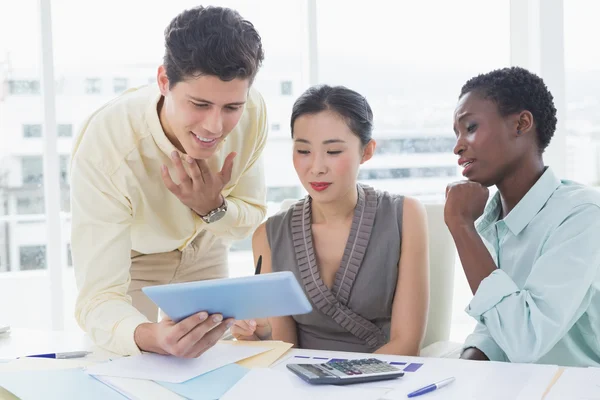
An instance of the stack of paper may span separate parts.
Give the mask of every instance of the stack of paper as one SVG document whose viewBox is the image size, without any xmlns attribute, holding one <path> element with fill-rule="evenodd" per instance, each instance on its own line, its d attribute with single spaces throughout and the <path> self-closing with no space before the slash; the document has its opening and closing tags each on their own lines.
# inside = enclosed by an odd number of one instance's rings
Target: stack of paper
<svg viewBox="0 0 600 400">
<path fill-rule="evenodd" d="M 130 400 L 160 399 L 163 400 L 182 400 L 184 398 L 152 381 L 120 377 L 96 376 L 97 380 L 121 395 Z"/>
<path fill-rule="evenodd" d="M 288 351 L 293 345 L 290 343 L 279 341 L 258 341 L 254 342 L 248 341 L 224 341 L 221 343 L 229 344 L 235 346 L 248 346 L 265 347 L 269 349 L 268 351 L 242 360 L 237 362 L 238 365 L 248 368 L 264 368 L 269 367 Z"/>
<path fill-rule="evenodd" d="M 191 400 L 210 400 L 219 399 L 233 386 L 251 370 L 235 364 L 231 364 L 216 370 L 180 384 L 176 384 L 161 382 L 158 383 L 172 392 Z"/>
<path fill-rule="evenodd" d="M 6 390 L 0 388 L 0 399 L 35 398 L 41 397 L 50 399 L 77 398 L 72 391 L 67 391 L 67 386 L 79 390 L 90 391 L 105 399 L 126 399 L 141 400 L 149 398 L 159 398 L 167 400 L 209 400 L 218 399 L 248 373 L 251 368 L 268 367 L 285 353 L 293 345 L 277 341 L 251 342 L 222 341 L 196 359 L 184 359 L 154 354 L 143 354 L 139 356 L 121 358 L 116 360 L 94 365 L 94 361 L 86 358 L 67 360 L 60 360 L 40 358 L 26 358 L 14 360 L 0 365 L 0 387 L 6 382 Z M 46 380 L 52 380 L 51 384 L 46 385 Z M 37 385 L 30 385 L 33 380 Z"/>
<path fill-rule="evenodd" d="M 551 388 L 549 392 L 543 400 L 561 400 L 565 399 L 582 400 L 600 399 L 600 368 L 567 368 L 561 375 Z"/>
<path fill-rule="evenodd" d="M 490 400 L 524 400 L 541 399 L 548 385 L 558 370 L 557 366 L 551 366 L 472 361 L 461 361 L 461 368 L 457 369 L 455 360 L 437 359 L 430 359 L 417 374 L 406 374 L 402 377 L 389 383 L 380 382 L 383 385 L 388 384 L 393 386 L 394 390 L 386 394 L 384 399 L 407 399 L 407 394 L 420 388 L 453 376 L 456 380 L 446 387 L 427 394 L 427 399 L 446 399 L 453 398 L 469 400 L 485 399 Z"/>
<path fill-rule="evenodd" d="M 252 368 L 269 366 L 290 348 L 291 344 L 278 341 L 253 342 L 221 341 L 197 359 L 185 359 L 154 354 L 143 354 L 139 356 L 125 358 L 89 367 L 87 372 L 129 399 L 145 399 L 152 396 L 168 399 L 214 400 L 219 398 L 236 383 Z"/>
<path fill-rule="evenodd" d="M 191 359 L 184 359 L 171 356 L 147 353 L 137 356 L 123 358 L 89 367 L 86 371 L 91 375 L 119 377 L 141 379 L 174 383 L 181 383 L 224 366 L 269 350 L 265 347 L 253 346 L 233 346 L 221 343 L 217 343 L 214 347 L 208 350 L 200 357 Z"/>
<path fill-rule="evenodd" d="M 32 399 L 59 400 L 84 398 L 88 400 L 123 400 L 126 398 L 87 374 L 81 369 L 67 369 L 65 370 L 39 371 L 26 371 L 4 372 L 0 373 L 0 386 L 18 398 L 25 400 Z"/>
</svg>

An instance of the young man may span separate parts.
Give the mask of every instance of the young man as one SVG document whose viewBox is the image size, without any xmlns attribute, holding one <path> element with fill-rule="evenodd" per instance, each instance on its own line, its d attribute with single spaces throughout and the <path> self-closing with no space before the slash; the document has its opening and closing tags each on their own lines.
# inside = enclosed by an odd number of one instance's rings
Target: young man
<svg viewBox="0 0 600 400">
<path fill-rule="evenodd" d="M 447 190 L 445 220 L 455 241 L 464 270 L 474 296 L 466 311 L 479 322 L 475 330 L 466 340 L 462 357 L 470 359 L 557 364 L 567 366 L 600 366 L 600 247 L 597 242 L 600 235 L 600 192 L 571 181 L 559 180 L 550 168 L 544 165 L 542 154 L 552 138 L 556 125 L 556 112 L 552 96 L 540 78 L 521 68 L 514 67 L 494 71 L 471 79 L 463 86 L 455 114 L 454 127 L 457 137 L 455 152 L 468 180 L 450 185 Z M 488 187 L 494 185 L 499 189 L 486 208 Z"/>
<path fill-rule="evenodd" d="M 267 120 L 264 100 L 251 86 L 263 59 L 261 39 L 251 23 L 229 8 L 196 7 L 175 17 L 165 31 L 165 56 L 157 75 L 158 84 L 129 91 L 96 111 L 85 123 L 72 152 L 72 251 L 79 294 L 76 305 L 76 319 L 97 345 L 123 355 L 139 354 L 140 350 L 186 357 L 197 357 L 214 344 L 233 322 L 218 315 L 208 315 L 203 312 L 176 323 L 167 318 L 156 324 L 158 309 L 141 291 L 143 286 L 227 277 L 228 241 L 247 237 L 263 220 L 266 213 L 266 192 L 260 156 L 266 142 Z"/>
</svg>

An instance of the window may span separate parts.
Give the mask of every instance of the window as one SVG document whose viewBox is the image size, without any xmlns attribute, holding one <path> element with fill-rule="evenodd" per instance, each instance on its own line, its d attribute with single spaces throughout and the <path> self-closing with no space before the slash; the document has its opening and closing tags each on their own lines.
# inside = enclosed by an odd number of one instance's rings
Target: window
<svg viewBox="0 0 600 400">
<path fill-rule="evenodd" d="M 8 89 L 10 94 L 15 95 L 36 95 L 40 94 L 40 84 L 38 80 L 8 80 Z"/>
<path fill-rule="evenodd" d="M 44 197 L 41 188 L 34 191 L 26 191 L 16 194 L 17 210 L 18 215 L 40 214 L 44 214 L 45 210 Z"/>
<path fill-rule="evenodd" d="M 286 96 L 291 96 L 292 94 L 292 82 L 290 81 L 285 81 L 281 82 L 281 95 Z"/>
<path fill-rule="evenodd" d="M 128 79 L 126 78 L 114 78 L 113 83 L 113 89 L 115 94 L 119 94 L 125 91 L 128 87 Z"/>
<path fill-rule="evenodd" d="M 373 110 L 374 118 L 373 138 L 378 142 L 374 158 L 365 164 L 361 176 L 367 179 L 397 179 L 397 186 L 388 186 L 389 190 L 418 197 L 422 192 L 419 184 L 404 184 L 428 176 L 442 177 L 436 184 L 441 199 L 447 183 L 457 179 L 456 160 L 452 155 L 455 139 L 452 128 L 452 116 L 459 92 L 466 80 L 480 73 L 510 64 L 509 1 L 481 2 L 474 0 L 457 0 L 450 2 L 435 2 L 436 12 L 431 13 L 431 2 L 372 0 L 367 8 L 341 0 L 317 2 L 318 66 L 318 83 L 347 86 L 365 96 Z M 469 63 L 456 54 L 458 43 L 463 43 L 466 37 L 469 41 L 469 49 L 477 49 L 477 57 L 469 57 Z M 431 156 L 426 153 L 439 153 L 442 161 L 432 167 Z M 397 38 L 391 52 L 388 42 L 382 38 Z M 493 22 L 481 16 L 495 15 Z M 455 24 L 459 20 L 468 20 L 470 24 Z M 406 158 L 410 157 L 410 168 L 404 165 Z M 375 172 L 368 170 L 370 165 L 377 165 Z M 344 19 L 339 18 L 340 9 L 344 9 Z M 385 159 L 385 169 L 378 166 Z"/>
<path fill-rule="evenodd" d="M 59 158 L 59 166 L 60 180 L 62 185 L 69 185 L 69 175 L 68 171 L 69 167 L 70 156 L 66 155 L 60 155 Z"/>
<path fill-rule="evenodd" d="M 23 137 L 28 138 L 38 138 L 42 137 L 42 124 L 23 124 Z M 72 137 L 72 124 L 57 124 L 57 137 Z"/>
<path fill-rule="evenodd" d="M 43 185 L 43 160 L 41 156 L 26 156 L 21 158 L 22 174 L 22 181 L 23 185 Z"/>
<path fill-rule="evenodd" d="M 60 137 L 72 137 L 73 135 L 73 128 L 72 124 L 58 124 L 57 127 L 57 136 Z"/>
<path fill-rule="evenodd" d="M 28 138 L 38 138 L 42 137 L 42 126 L 39 124 L 24 124 L 23 126 L 22 124 L 23 130 L 23 137 Z"/>
<path fill-rule="evenodd" d="M 66 245 L 67 261 L 67 267 L 73 267 L 73 264 L 71 250 L 71 245 L 70 243 Z"/>
<path fill-rule="evenodd" d="M 43 270 L 46 266 L 44 196 L 41 188 L 43 143 L 40 139 L 44 134 L 43 122 L 44 118 L 41 82 L 41 65 L 39 0 L 21 0 L 14 2 L 0 1 L 0 82 L 0 134 L 1 138 L 0 169 L 0 304 L 11 306 L 1 306 L 0 319 L 8 319 L 17 329 L 38 326 L 42 329 L 50 328 L 51 307 L 48 275 Z M 65 115 L 78 108 L 78 103 L 64 104 L 67 109 Z M 41 273 L 33 274 L 20 271 L 42 269 Z M 65 147 L 68 152 L 71 143 L 59 143 L 58 147 Z"/>
<path fill-rule="evenodd" d="M 5 272 L 11 271 L 10 252 L 11 252 L 10 233 L 10 229 L 9 222 L 4 221 L 0 223 L 0 273 Z M 3 205 L 6 207 L 6 204 Z"/>
<path fill-rule="evenodd" d="M 371 180 L 394 179 L 420 178 L 443 177 L 456 177 L 457 167 L 443 167 L 433 167 L 411 168 L 395 168 L 389 169 L 385 168 L 379 169 L 364 169 L 359 171 L 358 180 Z"/>
<path fill-rule="evenodd" d="M 46 269 L 46 245 L 35 245 L 33 246 L 21 246 L 19 250 L 20 258 L 20 270 L 24 271 L 27 270 L 33 270 Z"/>
<path fill-rule="evenodd" d="M 423 138 L 418 138 L 386 139 L 377 140 L 376 154 L 395 154 L 424 153 L 445 153 L 452 152 L 456 142 L 455 137 L 443 136 L 435 136 L 437 137 Z"/>
<path fill-rule="evenodd" d="M 100 94 L 101 92 L 101 83 L 102 83 L 101 79 L 97 78 L 87 78 L 85 82 L 85 93 L 88 94 Z"/>
<path fill-rule="evenodd" d="M 268 187 L 267 194 L 267 201 L 271 202 L 280 203 L 285 200 L 290 199 L 299 199 L 301 196 L 301 188 L 298 186 L 290 186 L 286 187 Z"/>
<path fill-rule="evenodd" d="M 278 123 L 274 123 L 272 124 L 271 125 L 271 131 L 276 132 L 280 131 L 280 124 Z"/>
<path fill-rule="evenodd" d="M 567 137 L 566 176 L 571 179 L 587 184 L 600 186 L 600 116 L 598 112 L 600 105 L 600 52 L 590 48 L 588 44 L 589 38 L 600 36 L 600 26 L 595 19 L 600 11 L 600 4 L 592 1 L 578 0 L 564 1 L 564 37 L 566 80 L 566 111 L 565 120 Z"/>
</svg>

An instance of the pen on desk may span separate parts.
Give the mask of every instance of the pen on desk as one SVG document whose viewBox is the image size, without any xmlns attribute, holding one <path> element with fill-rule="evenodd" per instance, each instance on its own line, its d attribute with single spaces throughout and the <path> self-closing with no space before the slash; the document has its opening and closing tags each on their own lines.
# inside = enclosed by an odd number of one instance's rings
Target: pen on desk
<svg viewBox="0 0 600 400">
<path fill-rule="evenodd" d="M 436 383 L 423 387 L 412 392 L 406 396 L 410 398 L 419 396 L 430 392 L 441 388 L 453 382 L 455 380 L 454 376 L 449 378 L 445 379 Z"/>
<path fill-rule="evenodd" d="M 88 351 L 72 351 L 74 352 L 52 353 L 29 355 L 25 357 L 32 358 L 44 358 L 63 359 L 82 358 L 86 356 L 91 353 Z"/>
<path fill-rule="evenodd" d="M 255 271 L 255 275 L 256 275 L 260 274 L 262 261 L 262 255 L 258 257 L 257 265 Z"/>
</svg>

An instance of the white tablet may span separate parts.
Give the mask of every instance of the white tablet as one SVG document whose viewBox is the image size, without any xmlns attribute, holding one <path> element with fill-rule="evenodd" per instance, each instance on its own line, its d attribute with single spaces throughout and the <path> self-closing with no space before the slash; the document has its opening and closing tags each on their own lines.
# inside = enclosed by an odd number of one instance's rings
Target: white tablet
<svg viewBox="0 0 600 400">
<path fill-rule="evenodd" d="M 173 320 L 177 322 L 193 314 L 205 311 L 210 314 L 219 313 L 225 318 L 232 318 L 240 320 L 304 314 L 311 311 L 312 307 L 310 303 L 292 272 L 285 271 L 235 278 L 220 279 L 144 287 L 143 291 L 157 306 Z"/>
</svg>

